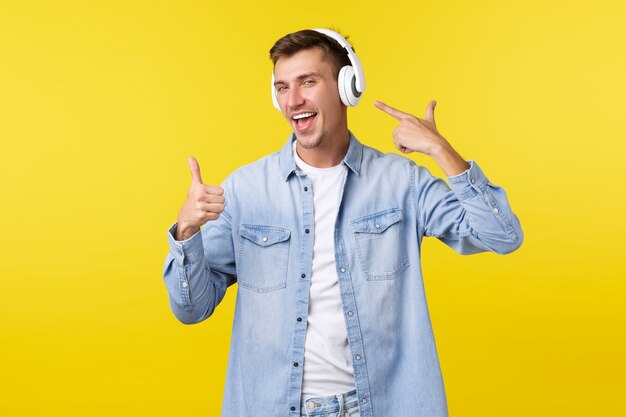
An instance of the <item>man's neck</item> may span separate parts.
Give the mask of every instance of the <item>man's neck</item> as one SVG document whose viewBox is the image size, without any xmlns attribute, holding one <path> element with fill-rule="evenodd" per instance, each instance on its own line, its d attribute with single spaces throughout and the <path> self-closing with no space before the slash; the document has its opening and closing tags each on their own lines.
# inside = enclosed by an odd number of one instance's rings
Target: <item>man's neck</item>
<svg viewBox="0 0 626 417">
<path fill-rule="evenodd" d="M 346 155 L 349 148 L 350 136 L 348 129 L 346 127 L 345 131 L 335 135 L 331 138 L 328 138 L 318 146 L 312 149 L 305 149 L 298 142 L 296 145 L 296 150 L 300 159 L 309 165 L 319 168 L 327 168 L 339 165 Z"/>
</svg>

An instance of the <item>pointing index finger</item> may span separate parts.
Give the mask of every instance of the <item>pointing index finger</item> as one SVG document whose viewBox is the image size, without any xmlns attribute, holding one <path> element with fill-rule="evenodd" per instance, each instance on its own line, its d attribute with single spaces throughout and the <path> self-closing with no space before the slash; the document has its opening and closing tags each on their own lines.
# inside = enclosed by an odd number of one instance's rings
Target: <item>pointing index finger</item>
<svg viewBox="0 0 626 417">
<path fill-rule="evenodd" d="M 401 120 L 406 117 L 411 115 L 403 112 L 380 101 L 375 101 L 375 106 L 386 113 L 395 118 L 399 120 Z"/>
</svg>

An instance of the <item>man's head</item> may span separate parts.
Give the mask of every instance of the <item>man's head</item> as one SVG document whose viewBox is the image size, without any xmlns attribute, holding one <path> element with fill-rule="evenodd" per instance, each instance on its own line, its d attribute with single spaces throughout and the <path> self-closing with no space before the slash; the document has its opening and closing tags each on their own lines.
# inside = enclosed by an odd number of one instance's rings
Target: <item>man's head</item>
<svg viewBox="0 0 626 417">
<path fill-rule="evenodd" d="M 331 138 L 336 136 L 347 137 L 347 123 L 346 108 L 339 96 L 337 77 L 340 70 L 344 65 L 350 65 L 350 61 L 344 48 L 336 41 L 321 33 L 311 30 L 305 30 L 287 35 L 277 41 L 270 51 L 270 57 L 274 64 L 274 86 L 278 103 L 281 111 L 295 133 L 299 143 L 304 149 L 313 149 L 321 145 L 330 146 L 330 142 L 339 142 Z"/>
<path fill-rule="evenodd" d="M 329 61 L 333 68 L 333 72 L 336 78 L 342 67 L 351 64 L 345 49 L 335 40 L 321 33 L 314 30 L 302 30 L 284 36 L 278 40 L 270 50 L 270 58 L 275 66 L 278 60 L 282 57 L 289 57 L 294 55 L 298 52 L 306 49 L 321 48 L 324 53 L 324 59 Z"/>
</svg>

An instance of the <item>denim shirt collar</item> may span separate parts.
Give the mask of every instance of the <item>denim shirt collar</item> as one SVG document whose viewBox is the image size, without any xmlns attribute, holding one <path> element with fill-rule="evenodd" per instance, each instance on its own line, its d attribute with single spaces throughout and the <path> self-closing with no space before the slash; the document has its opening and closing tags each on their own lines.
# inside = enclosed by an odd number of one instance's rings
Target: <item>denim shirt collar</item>
<svg viewBox="0 0 626 417">
<path fill-rule="evenodd" d="M 292 143 L 295 139 L 295 135 L 293 132 L 285 144 L 279 152 L 280 167 L 282 177 L 286 182 L 290 175 L 295 172 L 297 168 L 293 153 L 293 147 Z M 350 140 L 348 150 L 342 162 L 344 164 L 358 176 L 360 172 L 363 149 L 363 146 L 349 130 Z"/>
</svg>

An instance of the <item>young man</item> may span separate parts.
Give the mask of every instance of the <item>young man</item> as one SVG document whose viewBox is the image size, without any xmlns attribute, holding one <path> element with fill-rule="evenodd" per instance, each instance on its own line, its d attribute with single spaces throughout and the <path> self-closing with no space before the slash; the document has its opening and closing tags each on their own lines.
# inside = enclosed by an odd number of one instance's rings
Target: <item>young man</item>
<svg viewBox="0 0 626 417">
<path fill-rule="evenodd" d="M 379 417 L 398 416 L 448 416 L 445 393 L 425 297 L 420 262 L 422 237 L 433 235 L 462 255 L 488 251 L 504 254 L 518 249 L 524 235 L 503 189 L 489 182 L 475 161 L 466 162 L 436 130 L 433 100 L 428 106 L 423 120 L 376 101 L 377 107 L 400 121 L 393 135 L 396 147 L 404 153 L 419 152 L 431 156 L 443 170 L 452 188 L 407 158 L 394 154 L 385 154 L 361 144 L 348 129 L 346 100 L 339 95 L 338 76 L 342 67 L 355 63 L 346 55 L 353 52 L 340 36 L 307 30 L 290 34 L 278 40 L 270 52 L 274 65 L 274 92 L 277 105 L 294 132 L 281 150 L 233 172 L 220 187 L 203 184 L 197 162 L 191 157 L 189 162 L 193 178 L 188 197 L 168 234 L 170 249 L 164 265 L 164 277 L 174 315 L 185 324 L 197 323 L 209 317 L 223 298 L 228 286 L 239 283 L 222 413 L 224 417 L 302 416 L 306 415 Z M 358 96 L 358 82 L 348 86 Z"/>
</svg>

